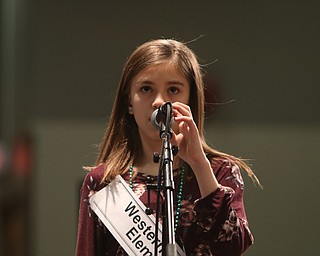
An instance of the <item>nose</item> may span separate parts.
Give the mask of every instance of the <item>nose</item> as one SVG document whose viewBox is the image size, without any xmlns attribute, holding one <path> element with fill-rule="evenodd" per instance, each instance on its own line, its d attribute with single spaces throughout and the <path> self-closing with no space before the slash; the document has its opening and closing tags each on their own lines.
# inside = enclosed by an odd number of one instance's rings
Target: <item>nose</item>
<svg viewBox="0 0 320 256">
<path fill-rule="evenodd" d="M 165 99 L 161 93 L 158 93 L 155 98 L 152 104 L 152 107 L 155 109 L 159 108 L 165 101 Z"/>
</svg>

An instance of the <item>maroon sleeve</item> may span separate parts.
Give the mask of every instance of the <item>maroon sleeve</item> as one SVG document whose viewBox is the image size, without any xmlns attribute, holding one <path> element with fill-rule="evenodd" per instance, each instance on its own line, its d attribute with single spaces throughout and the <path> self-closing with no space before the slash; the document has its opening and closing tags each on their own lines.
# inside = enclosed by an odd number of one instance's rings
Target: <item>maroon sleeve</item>
<svg viewBox="0 0 320 256">
<path fill-rule="evenodd" d="M 102 177 L 103 171 L 103 167 L 99 167 L 94 169 L 87 174 L 82 185 L 81 190 L 78 227 L 78 232 L 76 250 L 76 256 L 91 256 L 95 255 L 95 238 L 96 240 L 95 233 L 96 233 L 95 224 L 94 212 L 91 211 L 89 204 L 89 196 L 102 187 L 100 183 Z"/>
<path fill-rule="evenodd" d="M 237 256 L 242 254 L 253 242 L 253 237 L 249 229 L 244 207 L 243 202 L 243 194 L 244 184 L 238 166 L 229 163 L 221 160 L 222 161 L 212 163 L 212 168 L 219 183 L 221 184 L 219 188 L 204 198 L 199 199 L 195 201 L 193 210 L 194 218 L 191 219 L 193 223 L 187 230 L 184 236 L 184 243 L 187 252 L 202 255 L 220 255 Z M 194 194 L 197 189 L 189 187 Z M 184 212 L 183 205 L 181 211 Z"/>
</svg>

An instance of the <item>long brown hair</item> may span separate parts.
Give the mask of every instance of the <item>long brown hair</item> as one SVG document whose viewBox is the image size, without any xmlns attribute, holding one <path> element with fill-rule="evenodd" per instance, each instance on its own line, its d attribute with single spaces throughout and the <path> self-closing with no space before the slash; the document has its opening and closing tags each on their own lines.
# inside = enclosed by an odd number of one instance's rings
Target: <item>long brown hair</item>
<svg viewBox="0 0 320 256">
<path fill-rule="evenodd" d="M 103 180 L 109 181 L 113 179 L 116 175 L 125 173 L 128 169 L 130 164 L 135 163 L 140 157 L 142 149 L 138 128 L 133 116 L 128 113 L 130 88 L 133 77 L 150 65 L 155 65 L 169 61 L 174 64 L 190 83 L 190 94 L 189 105 L 192 111 L 194 120 L 197 125 L 202 143 L 205 153 L 213 158 L 219 157 L 231 161 L 247 172 L 254 182 L 260 184 L 250 167 L 242 160 L 236 157 L 218 151 L 207 144 L 204 135 L 204 89 L 203 74 L 196 56 L 192 50 L 183 43 L 172 39 L 160 39 L 147 42 L 137 48 L 128 59 L 124 67 L 120 81 L 107 128 L 100 148 L 100 152 L 97 160 L 97 164 L 105 163 L 105 171 Z"/>
</svg>

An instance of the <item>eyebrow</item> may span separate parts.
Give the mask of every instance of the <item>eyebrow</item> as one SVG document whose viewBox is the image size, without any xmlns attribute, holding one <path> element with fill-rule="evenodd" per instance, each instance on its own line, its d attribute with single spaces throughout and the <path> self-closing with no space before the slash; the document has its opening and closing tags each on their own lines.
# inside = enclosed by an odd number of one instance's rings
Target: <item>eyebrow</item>
<svg viewBox="0 0 320 256">
<path fill-rule="evenodd" d="M 148 80 L 139 80 L 135 83 L 138 85 L 143 84 L 154 84 L 152 81 Z"/>
<path fill-rule="evenodd" d="M 178 80 L 171 80 L 173 81 L 169 81 L 168 84 L 173 85 L 179 85 L 184 86 L 186 85 L 182 82 Z"/>
<path fill-rule="evenodd" d="M 172 85 L 177 85 L 184 86 L 186 85 L 182 82 L 178 80 L 171 80 L 167 82 L 167 84 Z M 149 84 L 151 85 L 155 83 L 149 80 L 140 80 L 142 81 L 137 81 L 136 85 L 137 83 L 137 85 L 144 84 Z"/>
</svg>

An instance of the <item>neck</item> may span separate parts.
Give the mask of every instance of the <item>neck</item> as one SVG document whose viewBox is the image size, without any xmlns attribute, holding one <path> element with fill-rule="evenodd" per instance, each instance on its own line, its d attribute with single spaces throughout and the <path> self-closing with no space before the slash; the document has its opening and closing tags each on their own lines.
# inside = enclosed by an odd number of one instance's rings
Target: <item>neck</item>
<svg viewBox="0 0 320 256">
<path fill-rule="evenodd" d="M 134 167 L 134 171 L 137 172 L 144 173 L 148 175 L 157 176 L 158 174 L 159 169 L 159 165 L 155 163 L 149 163 L 151 164 L 147 164 L 135 165 Z"/>
<path fill-rule="evenodd" d="M 148 175 L 152 175 L 154 176 L 158 175 L 159 169 L 159 163 L 154 163 L 152 157 L 153 156 L 149 157 L 144 159 L 144 161 L 141 161 L 134 164 L 134 168 L 135 172 L 139 172 L 144 173 Z M 179 168 L 181 165 L 181 160 L 179 157 L 175 157 L 172 165 L 173 170 Z"/>
<path fill-rule="evenodd" d="M 156 153 L 161 153 L 161 147 L 162 143 L 160 139 L 152 140 L 149 138 L 144 138 L 147 136 L 140 135 L 142 150 L 141 158 L 139 159 L 138 160 L 136 164 L 141 165 L 145 165 L 147 164 L 152 165 L 153 163 L 153 153 L 158 152 Z"/>
<path fill-rule="evenodd" d="M 153 153 L 158 152 L 156 153 L 161 153 L 162 142 L 160 139 L 154 140 L 147 139 L 142 136 L 141 137 L 142 151 L 143 153 L 141 157 L 142 158 L 135 161 L 134 166 L 135 172 L 141 172 L 150 175 L 158 175 L 159 167 L 159 163 L 154 163 L 153 160 Z M 174 169 L 178 168 L 181 163 L 181 160 L 177 157 L 175 157 L 173 163 L 173 169 Z"/>
</svg>

